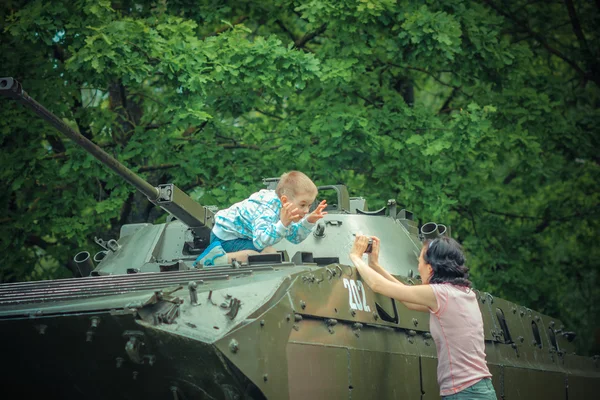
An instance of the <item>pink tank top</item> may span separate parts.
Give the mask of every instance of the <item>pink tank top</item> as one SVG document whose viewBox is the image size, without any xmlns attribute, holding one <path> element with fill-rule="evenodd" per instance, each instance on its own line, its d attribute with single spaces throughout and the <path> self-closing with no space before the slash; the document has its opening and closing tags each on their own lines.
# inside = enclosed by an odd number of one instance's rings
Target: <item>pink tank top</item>
<svg viewBox="0 0 600 400">
<path fill-rule="evenodd" d="M 483 321 L 475 293 L 469 288 L 447 284 L 430 284 L 437 299 L 438 309 L 434 312 L 430 309 L 430 328 L 432 336 L 436 344 L 438 357 L 437 377 L 441 396 L 447 396 L 461 391 L 487 377 L 491 377 L 485 359 L 485 351 Z"/>
</svg>

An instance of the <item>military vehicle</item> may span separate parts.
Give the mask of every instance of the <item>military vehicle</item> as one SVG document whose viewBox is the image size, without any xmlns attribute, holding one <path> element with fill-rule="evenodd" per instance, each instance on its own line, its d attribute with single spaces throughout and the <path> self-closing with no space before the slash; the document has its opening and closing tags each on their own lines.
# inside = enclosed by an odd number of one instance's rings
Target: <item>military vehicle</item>
<svg viewBox="0 0 600 400">
<path fill-rule="evenodd" d="M 1 78 L 0 94 L 21 102 L 99 159 L 173 216 L 163 224 L 136 223 L 122 226 L 119 238 L 95 239 L 101 250 L 94 255 L 84 251 L 73 257 L 84 277 L 0 285 L 0 327 L 3 391 L 24 398 L 96 399 L 439 399 L 436 377 L 436 351 L 429 329 L 429 315 L 406 309 L 401 303 L 371 291 L 362 281 L 347 256 L 355 233 L 362 233 L 382 237 L 381 261 L 395 277 L 410 285 L 421 283 L 415 273 L 422 239 L 449 233 L 443 225 L 428 223 L 420 227 L 408 210 L 399 210 L 392 199 L 382 210 L 368 211 L 364 198 L 350 197 L 344 185 L 321 186 L 320 193 L 330 193 L 335 200 L 310 237 L 299 245 L 280 241 L 277 254 L 252 256 L 247 263 L 196 269 L 192 263 L 207 244 L 215 210 L 198 204 L 173 185 L 151 186 L 29 97 L 14 78 Z M 589 399 L 600 384 L 599 359 L 575 355 L 574 334 L 557 319 L 484 292 L 476 291 L 484 321 L 487 359 L 499 399 Z M 266 184 L 272 188 L 277 179 L 266 179 Z"/>
</svg>

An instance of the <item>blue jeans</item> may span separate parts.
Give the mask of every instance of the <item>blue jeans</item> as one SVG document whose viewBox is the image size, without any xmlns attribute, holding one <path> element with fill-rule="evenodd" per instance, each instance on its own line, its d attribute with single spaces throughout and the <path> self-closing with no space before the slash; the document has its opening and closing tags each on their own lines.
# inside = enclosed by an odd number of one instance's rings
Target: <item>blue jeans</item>
<svg viewBox="0 0 600 400">
<path fill-rule="evenodd" d="M 221 241 L 221 246 L 226 253 L 231 253 L 243 250 L 252 250 L 256 251 L 260 253 L 260 250 L 256 249 L 254 245 L 252 240 L 246 239 L 236 239 L 224 241 L 219 238 L 211 231 L 210 239 L 210 243 L 213 243 L 215 241 Z"/>
<path fill-rule="evenodd" d="M 491 378 L 484 378 L 479 381 L 473 385 L 455 394 L 447 396 L 442 397 L 442 400 L 497 400 L 496 394 L 494 388 L 492 384 Z"/>
</svg>

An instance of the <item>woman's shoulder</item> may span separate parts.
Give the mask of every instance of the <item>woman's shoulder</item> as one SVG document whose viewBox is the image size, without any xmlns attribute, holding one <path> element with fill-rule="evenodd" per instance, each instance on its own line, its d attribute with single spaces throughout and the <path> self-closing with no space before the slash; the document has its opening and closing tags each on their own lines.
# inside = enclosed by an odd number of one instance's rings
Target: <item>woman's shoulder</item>
<svg viewBox="0 0 600 400">
<path fill-rule="evenodd" d="M 450 290 L 454 285 L 451 284 L 447 282 L 437 282 L 433 283 L 429 283 L 428 285 L 432 287 L 432 289 L 437 290 Z"/>
<path fill-rule="evenodd" d="M 451 292 L 463 294 L 469 296 L 476 296 L 472 288 L 468 286 L 460 285 L 453 284 L 448 282 L 442 282 L 440 283 L 431 283 L 429 284 L 435 292 L 451 293 Z"/>
</svg>

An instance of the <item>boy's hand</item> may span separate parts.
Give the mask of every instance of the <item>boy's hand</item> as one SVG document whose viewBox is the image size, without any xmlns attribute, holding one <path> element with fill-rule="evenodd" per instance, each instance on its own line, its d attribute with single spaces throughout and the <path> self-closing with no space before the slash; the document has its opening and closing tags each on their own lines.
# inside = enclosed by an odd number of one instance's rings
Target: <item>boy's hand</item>
<svg viewBox="0 0 600 400">
<path fill-rule="evenodd" d="M 291 222 L 297 222 L 301 220 L 301 216 L 298 213 L 298 208 L 292 208 L 294 205 L 291 203 L 287 203 L 282 206 L 280 213 L 280 219 L 282 223 L 285 227 L 289 226 Z"/>
<path fill-rule="evenodd" d="M 307 221 L 310 223 L 314 223 L 321 219 L 326 215 L 327 215 L 327 212 L 323 212 L 323 211 L 327 206 L 326 200 L 322 200 L 313 212 L 307 217 Z"/>
</svg>

